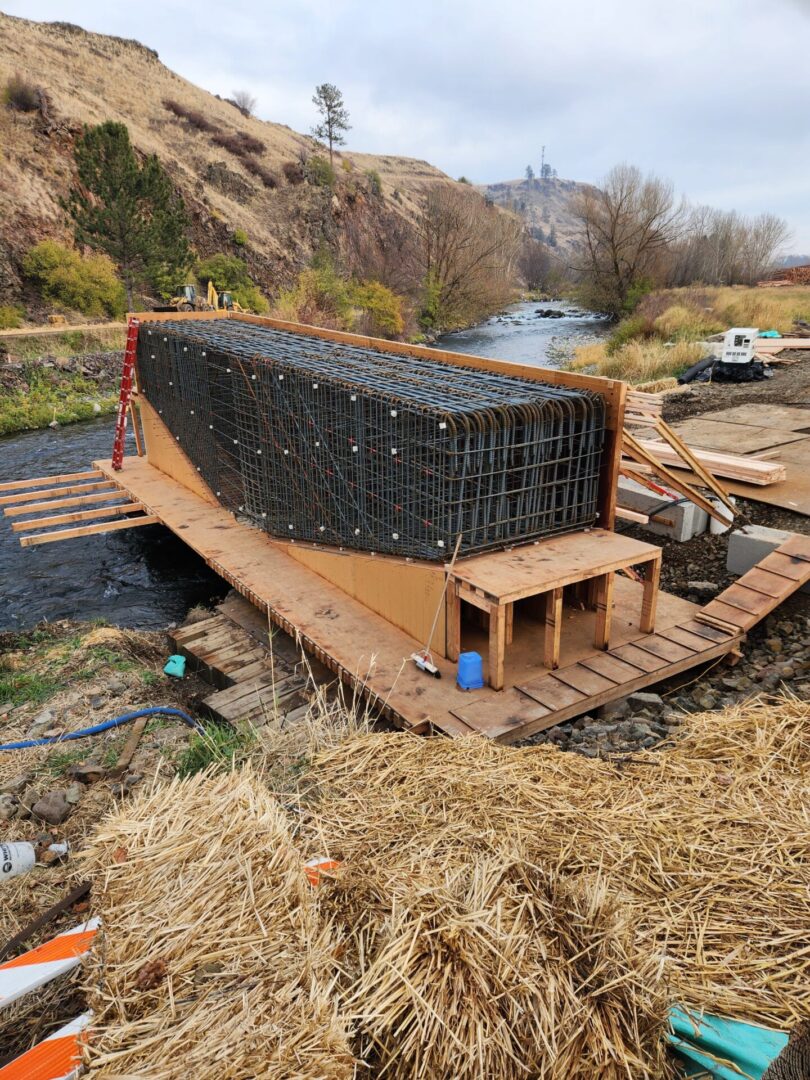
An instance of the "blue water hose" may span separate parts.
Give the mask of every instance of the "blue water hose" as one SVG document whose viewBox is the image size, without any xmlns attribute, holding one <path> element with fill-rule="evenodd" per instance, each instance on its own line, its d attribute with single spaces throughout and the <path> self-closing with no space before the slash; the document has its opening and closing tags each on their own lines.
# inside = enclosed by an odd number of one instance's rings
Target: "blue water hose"
<svg viewBox="0 0 810 1080">
<path fill-rule="evenodd" d="M 172 707 L 156 706 L 139 710 L 116 717 L 94 726 L 77 731 L 44 738 L 23 740 L 5 745 L 0 745 L 0 751 L 4 751 L 29 748 L 76 740 L 95 735 L 121 726 L 131 721 L 145 716 L 158 715 L 176 716 L 199 733 L 204 734 L 204 729 L 198 721 L 179 709 Z"/>
</svg>

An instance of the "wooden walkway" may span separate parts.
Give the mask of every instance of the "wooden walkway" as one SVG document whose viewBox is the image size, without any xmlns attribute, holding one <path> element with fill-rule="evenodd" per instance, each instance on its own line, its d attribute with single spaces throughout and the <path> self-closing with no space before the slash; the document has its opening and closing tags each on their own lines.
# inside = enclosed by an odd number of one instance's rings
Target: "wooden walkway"
<svg viewBox="0 0 810 1080">
<path fill-rule="evenodd" d="M 732 652 L 755 623 L 810 579 L 810 537 L 794 536 L 703 609 L 660 593 L 656 633 L 643 634 L 626 616 L 628 603 L 637 599 L 624 592 L 642 587 L 617 581 L 615 624 L 619 624 L 614 648 L 599 652 L 580 635 L 555 671 L 542 670 L 536 655 L 510 673 L 509 688 L 499 693 L 488 687 L 466 695 L 455 686 L 455 663 L 435 657 L 442 678 L 434 679 L 417 670 L 409 658 L 422 644 L 286 553 L 285 546 L 256 529 L 238 523 L 231 514 L 201 498 L 141 458 L 127 458 L 123 471 L 114 473 L 107 462 L 99 462 L 86 474 L 32 481 L 9 488 L 45 488 L 36 497 L 15 498 L 3 505 L 6 512 L 46 513 L 54 503 L 66 504 L 61 492 L 55 495 L 51 479 L 88 488 L 78 499 L 127 500 L 109 511 L 139 514 L 125 523 L 156 521 L 168 527 L 241 594 L 264 616 L 369 700 L 370 706 L 404 727 L 423 733 L 434 729 L 453 736 L 481 735 L 507 743 L 593 710 L 606 703 Z M 217 688 L 205 701 L 210 712 L 223 720 L 263 717 L 298 694 L 302 683 L 294 668 L 272 670 L 266 649 L 258 648 L 255 636 L 214 617 L 177 632 L 177 647 L 205 668 Z M 91 525 L 77 531 L 78 535 L 97 530 Z M 579 616 L 571 611 L 572 627 Z"/>
</svg>

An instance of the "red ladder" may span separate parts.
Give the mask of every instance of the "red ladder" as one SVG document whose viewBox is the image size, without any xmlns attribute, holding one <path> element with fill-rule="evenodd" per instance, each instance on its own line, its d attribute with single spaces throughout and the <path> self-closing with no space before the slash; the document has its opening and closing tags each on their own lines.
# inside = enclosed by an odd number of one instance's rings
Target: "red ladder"
<svg viewBox="0 0 810 1080">
<path fill-rule="evenodd" d="M 128 328 L 121 381 L 112 457 L 112 468 L 117 471 L 121 470 L 123 463 L 127 414 L 131 403 L 133 386 L 134 368 L 137 347 L 139 320 L 131 318 L 128 324 Z"/>
</svg>

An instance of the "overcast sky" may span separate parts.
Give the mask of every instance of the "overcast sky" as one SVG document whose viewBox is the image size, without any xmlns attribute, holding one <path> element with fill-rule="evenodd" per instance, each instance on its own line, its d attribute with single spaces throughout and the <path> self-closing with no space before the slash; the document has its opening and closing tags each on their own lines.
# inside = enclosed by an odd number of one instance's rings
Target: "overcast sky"
<svg viewBox="0 0 810 1080">
<path fill-rule="evenodd" d="M 351 116 L 348 149 L 422 157 L 451 174 L 484 183 L 520 176 L 529 162 L 538 170 L 541 146 L 561 177 L 596 182 L 615 163 L 626 160 L 671 179 L 689 199 L 753 214 L 768 210 L 786 217 L 793 232 L 787 250 L 810 253 L 810 0 L 568 0 L 564 3 L 537 0 L 273 0 L 263 5 L 247 0 L 146 0 L 122 5 L 98 1 L 0 0 L 7 13 L 38 19 L 71 21 L 92 30 L 135 38 L 156 49 L 168 67 L 223 97 L 242 87 L 258 97 L 257 115 L 307 132 L 315 119 L 311 98 L 315 83 L 330 81 L 342 88 Z"/>
</svg>

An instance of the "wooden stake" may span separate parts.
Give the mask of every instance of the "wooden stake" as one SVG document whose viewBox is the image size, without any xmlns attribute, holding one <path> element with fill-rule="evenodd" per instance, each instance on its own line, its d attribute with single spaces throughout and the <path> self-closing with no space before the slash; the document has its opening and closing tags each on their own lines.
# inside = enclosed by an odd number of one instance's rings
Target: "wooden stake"
<svg viewBox="0 0 810 1080">
<path fill-rule="evenodd" d="M 560 660 L 560 650 L 563 604 L 563 587 L 550 590 L 545 595 L 544 644 L 544 666 L 552 670 L 558 669 Z"/>
<path fill-rule="evenodd" d="M 6 517 L 19 516 L 23 514 L 43 512 L 68 506 L 91 505 L 118 499 L 129 497 L 129 493 L 119 488 L 114 488 L 107 492 L 84 496 L 79 496 L 7 508 L 3 511 Z"/>
<path fill-rule="evenodd" d="M 94 469 L 89 471 L 8 482 L 0 484 L 0 492 L 11 491 L 22 489 L 75 482 L 83 480 L 96 479 L 103 477 L 103 472 Z"/>
<path fill-rule="evenodd" d="M 112 481 L 105 480 L 100 482 L 71 486 L 57 487 L 43 491 L 38 491 L 14 494 L 0 497 L 0 505 L 17 504 L 36 500 L 69 495 L 84 494 L 110 488 Z"/>
</svg>

